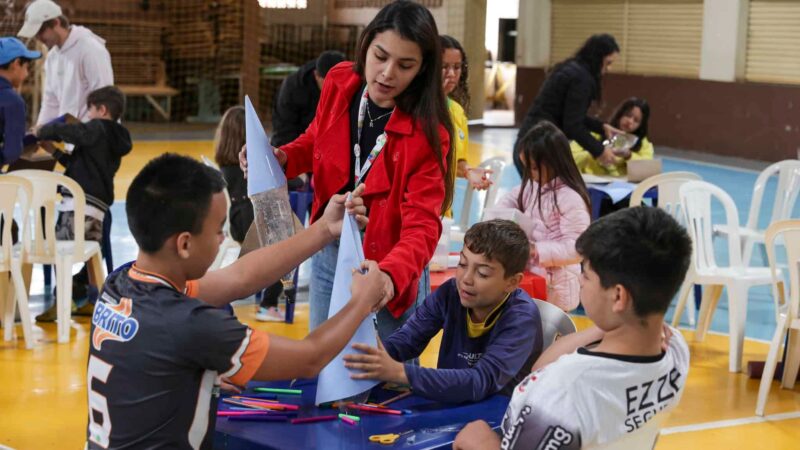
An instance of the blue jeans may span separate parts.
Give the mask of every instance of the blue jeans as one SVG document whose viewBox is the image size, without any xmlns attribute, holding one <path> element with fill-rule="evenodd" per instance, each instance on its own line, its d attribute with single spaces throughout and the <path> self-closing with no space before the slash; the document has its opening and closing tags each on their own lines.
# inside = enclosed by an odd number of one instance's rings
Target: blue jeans
<svg viewBox="0 0 800 450">
<path fill-rule="evenodd" d="M 310 310 L 309 329 L 313 330 L 323 323 L 328 317 L 331 295 L 337 260 L 339 245 L 340 241 L 336 240 L 322 249 L 312 257 L 312 269 L 310 285 Z M 403 325 L 408 318 L 412 315 L 418 304 L 421 304 L 430 292 L 430 276 L 427 266 L 420 277 L 417 297 L 412 305 L 404 313 L 400 318 L 395 319 L 386 308 L 379 311 L 377 315 L 379 336 L 383 341 L 387 338 L 397 329 Z"/>
</svg>

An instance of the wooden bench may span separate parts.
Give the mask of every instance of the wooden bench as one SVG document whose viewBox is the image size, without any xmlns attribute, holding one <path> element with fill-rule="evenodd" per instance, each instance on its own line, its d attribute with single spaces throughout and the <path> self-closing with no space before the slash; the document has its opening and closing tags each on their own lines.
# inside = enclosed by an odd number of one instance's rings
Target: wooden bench
<svg viewBox="0 0 800 450">
<path fill-rule="evenodd" d="M 171 98 L 180 93 L 177 89 L 164 85 L 119 85 L 118 88 L 127 96 L 143 96 L 157 112 L 161 116 L 166 120 L 170 120 L 171 110 Z M 156 97 L 166 97 L 166 107 L 163 107 L 156 99 Z"/>
</svg>

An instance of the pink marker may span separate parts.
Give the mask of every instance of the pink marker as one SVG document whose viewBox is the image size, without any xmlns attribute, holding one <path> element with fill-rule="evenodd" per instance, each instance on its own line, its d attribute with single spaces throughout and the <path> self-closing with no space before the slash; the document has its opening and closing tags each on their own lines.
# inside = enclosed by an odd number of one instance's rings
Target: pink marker
<svg viewBox="0 0 800 450">
<path fill-rule="evenodd" d="M 254 411 L 218 411 L 217 414 L 218 417 L 224 417 L 245 416 L 269 415 L 272 413 L 266 411 L 258 411 L 252 410 Z"/>
<path fill-rule="evenodd" d="M 299 418 L 291 419 L 291 424 L 299 424 L 319 422 L 326 421 L 337 420 L 339 416 L 335 415 L 329 415 L 325 416 L 317 416 L 313 417 Z"/>
<path fill-rule="evenodd" d="M 356 426 L 357 424 L 357 422 L 349 418 L 345 417 L 340 417 L 341 420 L 347 424 L 352 426 Z"/>
</svg>

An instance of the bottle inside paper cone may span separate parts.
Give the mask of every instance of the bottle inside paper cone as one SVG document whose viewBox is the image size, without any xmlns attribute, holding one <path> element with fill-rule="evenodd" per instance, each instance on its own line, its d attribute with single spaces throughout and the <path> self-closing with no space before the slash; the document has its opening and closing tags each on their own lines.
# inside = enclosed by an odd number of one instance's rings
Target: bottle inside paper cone
<svg viewBox="0 0 800 450">
<path fill-rule="evenodd" d="M 281 167 L 274 155 L 267 136 L 249 98 L 245 96 L 247 154 L 248 164 L 248 195 L 252 202 L 254 215 L 254 222 L 259 242 L 261 246 L 271 245 L 288 238 L 294 234 L 294 215 L 290 205 L 286 179 Z M 293 281 L 295 269 L 280 278 L 286 290 L 294 287 Z"/>
</svg>

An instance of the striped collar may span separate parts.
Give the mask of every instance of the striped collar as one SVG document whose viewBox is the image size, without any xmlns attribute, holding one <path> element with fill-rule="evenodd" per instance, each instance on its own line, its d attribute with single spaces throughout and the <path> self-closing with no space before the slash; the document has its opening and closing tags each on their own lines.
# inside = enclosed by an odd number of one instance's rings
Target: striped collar
<svg viewBox="0 0 800 450">
<path fill-rule="evenodd" d="M 187 293 L 187 288 L 180 290 L 174 282 L 165 276 L 157 273 L 144 270 L 137 267 L 135 262 L 130 268 L 128 273 L 131 278 L 135 280 L 149 283 L 160 284 L 171 288 L 178 292 Z"/>
</svg>

